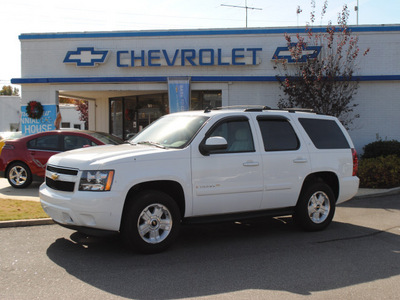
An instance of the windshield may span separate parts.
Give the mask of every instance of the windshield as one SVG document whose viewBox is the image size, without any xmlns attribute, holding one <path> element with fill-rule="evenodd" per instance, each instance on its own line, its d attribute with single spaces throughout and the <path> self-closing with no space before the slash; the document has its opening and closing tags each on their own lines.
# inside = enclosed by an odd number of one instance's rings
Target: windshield
<svg viewBox="0 0 400 300">
<path fill-rule="evenodd" d="M 168 148 L 184 148 L 194 137 L 203 124 L 204 124 L 209 117 L 203 116 L 175 115 L 168 115 L 159 119 L 146 128 L 136 136 L 128 141 L 132 144 L 148 144 Z"/>
</svg>

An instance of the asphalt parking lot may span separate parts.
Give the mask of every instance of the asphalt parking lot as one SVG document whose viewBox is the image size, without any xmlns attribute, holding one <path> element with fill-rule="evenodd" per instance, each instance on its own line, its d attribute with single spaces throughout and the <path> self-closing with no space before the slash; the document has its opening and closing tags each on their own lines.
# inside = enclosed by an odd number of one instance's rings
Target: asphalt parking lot
<svg viewBox="0 0 400 300">
<path fill-rule="evenodd" d="M 400 203 L 400 194 L 388 196 L 358 198 L 338 206 L 333 223 L 324 231 L 311 233 L 299 230 L 289 218 L 262 219 L 243 222 L 184 226 L 176 243 L 168 251 L 154 255 L 140 255 L 128 250 L 118 238 L 97 238 L 85 236 L 57 225 L 0 228 L 0 299 L 203 299 L 341 299 L 397 299 L 400 294 Z"/>
</svg>

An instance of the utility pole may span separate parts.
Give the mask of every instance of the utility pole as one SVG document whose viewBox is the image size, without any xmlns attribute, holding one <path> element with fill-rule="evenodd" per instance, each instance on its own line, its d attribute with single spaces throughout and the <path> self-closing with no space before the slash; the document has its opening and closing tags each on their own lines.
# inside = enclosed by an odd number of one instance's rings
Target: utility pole
<svg viewBox="0 0 400 300">
<path fill-rule="evenodd" d="M 244 8 L 246 11 L 246 27 L 247 29 L 248 21 L 248 9 L 257 10 L 262 10 L 262 8 L 248 7 L 247 4 L 247 0 L 245 0 L 245 6 L 240 6 L 224 4 L 221 4 L 221 6 L 231 7 L 238 8 Z"/>
<path fill-rule="evenodd" d="M 355 6 L 355 8 L 357 19 L 357 25 L 359 25 L 359 0 L 357 0 L 357 6 Z"/>
</svg>

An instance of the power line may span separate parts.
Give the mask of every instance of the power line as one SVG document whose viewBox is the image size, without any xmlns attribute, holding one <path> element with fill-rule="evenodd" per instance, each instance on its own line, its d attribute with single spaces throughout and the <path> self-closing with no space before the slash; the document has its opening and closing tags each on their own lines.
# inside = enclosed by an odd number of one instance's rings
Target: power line
<svg viewBox="0 0 400 300">
<path fill-rule="evenodd" d="M 249 26 L 247 26 L 248 24 L 248 9 L 255 10 L 262 10 L 262 8 L 250 7 L 247 6 L 247 0 L 245 0 L 245 6 L 230 5 L 226 4 L 221 4 L 221 6 L 237 8 L 244 8 L 246 11 L 246 28 Z"/>
</svg>

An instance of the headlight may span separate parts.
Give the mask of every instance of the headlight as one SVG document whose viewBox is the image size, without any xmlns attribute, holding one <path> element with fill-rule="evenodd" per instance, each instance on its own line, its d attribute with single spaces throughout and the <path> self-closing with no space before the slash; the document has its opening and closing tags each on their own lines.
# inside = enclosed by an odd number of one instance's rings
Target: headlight
<svg viewBox="0 0 400 300">
<path fill-rule="evenodd" d="M 113 170 L 100 170 L 96 171 L 83 171 L 82 174 L 80 181 L 79 190 L 82 191 L 110 191 L 113 180 L 114 172 Z"/>
</svg>

